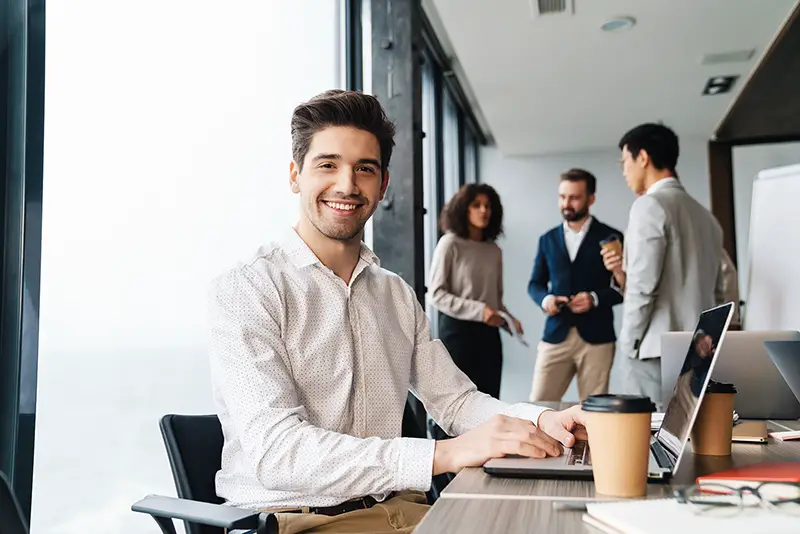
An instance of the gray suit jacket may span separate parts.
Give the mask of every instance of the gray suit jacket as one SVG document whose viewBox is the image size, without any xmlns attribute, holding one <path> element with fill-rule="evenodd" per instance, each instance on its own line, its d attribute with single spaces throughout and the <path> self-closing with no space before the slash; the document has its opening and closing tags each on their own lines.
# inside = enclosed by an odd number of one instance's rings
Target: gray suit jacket
<svg viewBox="0 0 800 534">
<path fill-rule="evenodd" d="M 722 303 L 724 296 L 722 266 L 723 233 L 719 224 L 711 213 L 688 194 L 678 181 L 662 184 L 657 190 L 636 199 L 631 208 L 623 255 L 623 263 L 627 276 L 623 307 L 623 323 L 618 345 L 622 355 L 637 359 L 655 358 L 661 355 L 660 338 L 663 333 L 671 331 L 694 331 L 701 312 Z"/>
</svg>

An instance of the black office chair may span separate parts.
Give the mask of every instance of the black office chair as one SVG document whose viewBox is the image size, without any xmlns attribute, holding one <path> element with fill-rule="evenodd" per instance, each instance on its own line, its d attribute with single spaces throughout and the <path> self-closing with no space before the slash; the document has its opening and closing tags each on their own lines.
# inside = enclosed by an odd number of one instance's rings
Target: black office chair
<svg viewBox="0 0 800 534">
<path fill-rule="evenodd" d="M 29 530 L 23 515 L 22 510 L 9 482 L 4 473 L 0 472 L 0 533 L 5 534 L 28 534 Z"/>
<path fill-rule="evenodd" d="M 158 524 L 164 534 L 176 534 L 173 519 L 184 520 L 187 534 L 223 534 L 224 529 L 253 529 L 259 534 L 274 534 L 278 532 L 275 515 L 221 505 L 222 501 L 216 494 L 215 475 L 220 468 L 223 436 L 217 415 L 166 415 L 159 422 L 179 498 L 151 495 L 132 505 L 132 511 L 150 514 Z"/>
<path fill-rule="evenodd" d="M 222 505 L 222 500 L 216 495 L 215 476 L 220 467 L 224 439 L 217 415 L 169 415 L 162 417 L 160 426 L 179 498 L 150 495 L 134 504 L 131 510 L 151 515 L 158 524 L 164 534 L 176 534 L 173 519 L 184 520 L 187 534 L 223 534 L 223 529 L 255 529 L 258 534 L 274 534 L 278 532 L 277 521 L 273 514 L 262 513 Z M 407 402 L 403 420 L 403 436 L 426 438 L 424 427 L 416 423 L 417 417 Z M 427 493 L 430 504 L 438 497 L 437 482 L 434 478 L 432 490 Z"/>
</svg>

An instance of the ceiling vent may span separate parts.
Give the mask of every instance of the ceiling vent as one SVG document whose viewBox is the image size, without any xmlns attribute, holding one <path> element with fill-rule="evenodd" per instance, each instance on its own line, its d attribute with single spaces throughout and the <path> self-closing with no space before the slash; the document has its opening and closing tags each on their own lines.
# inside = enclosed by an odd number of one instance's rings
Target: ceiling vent
<svg viewBox="0 0 800 534">
<path fill-rule="evenodd" d="M 544 16 L 551 16 L 558 15 L 565 16 L 570 16 L 574 14 L 574 0 L 529 0 L 531 15 L 534 18 L 538 18 Z"/>
<path fill-rule="evenodd" d="M 736 62 L 746 62 L 750 60 L 755 53 L 755 49 L 745 49 L 747 50 L 727 51 L 729 52 L 703 54 L 701 61 L 701 64 L 706 65 L 713 65 Z"/>
</svg>

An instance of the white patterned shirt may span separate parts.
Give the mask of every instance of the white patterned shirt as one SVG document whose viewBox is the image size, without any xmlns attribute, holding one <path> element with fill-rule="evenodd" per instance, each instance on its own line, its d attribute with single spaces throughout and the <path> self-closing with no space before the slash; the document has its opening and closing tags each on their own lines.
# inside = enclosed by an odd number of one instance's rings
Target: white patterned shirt
<svg viewBox="0 0 800 534">
<path fill-rule="evenodd" d="M 499 412 L 536 421 L 543 408 L 526 404 L 508 405 L 480 392 L 456 366 L 440 341 L 430 339 L 428 320 L 413 291 L 398 275 L 380 268 L 377 257 L 364 245 L 349 286 L 322 263 L 292 229 L 282 243 L 263 246 L 251 260 L 221 275 L 213 282 L 210 293 L 210 355 L 214 396 L 225 439 L 220 470 L 216 478 L 217 494 L 232 505 L 255 509 L 274 507 L 330 506 L 369 494 L 380 501 L 393 491 L 412 489 L 425 491 L 430 487 L 435 441 L 399 437 L 408 390 L 415 394 L 438 424 L 452 436 L 466 432 Z"/>
</svg>

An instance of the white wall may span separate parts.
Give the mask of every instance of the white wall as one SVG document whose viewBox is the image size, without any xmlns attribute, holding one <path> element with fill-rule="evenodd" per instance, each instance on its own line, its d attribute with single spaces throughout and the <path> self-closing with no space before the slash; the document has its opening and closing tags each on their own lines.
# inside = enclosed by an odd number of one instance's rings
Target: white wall
<svg viewBox="0 0 800 534">
<path fill-rule="evenodd" d="M 618 149 L 543 157 L 515 158 L 504 158 L 497 148 L 483 148 L 480 156 L 482 181 L 496 188 L 503 202 L 505 217 L 505 237 L 499 242 L 504 252 L 504 284 L 506 305 L 523 323 L 530 345 L 527 349 L 504 335 L 504 364 L 501 397 L 511 402 L 527 400 L 530 389 L 537 344 L 544 328 L 544 314 L 527 294 L 527 284 L 530 276 L 539 236 L 562 221 L 558 208 L 557 191 L 560 173 L 572 167 L 579 167 L 591 171 L 598 179 L 597 201 L 591 213 L 610 226 L 625 232 L 629 208 L 635 198 L 622 177 Z M 678 165 L 678 173 L 687 190 L 702 204 L 709 206 L 708 173 L 706 139 L 685 139 L 681 140 L 681 154 Z M 620 379 L 617 364 L 612 371 L 611 389 L 619 391 Z M 565 396 L 565 400 L 578 400 L 574 382 Z M 621 306 L 617 306 L 616 315 L 617 333 L 620 325 Z"/>
<path fill-rule="evenodd" d="M 800 163 L 800 142 L 744 146 L 734 147 L 733 155 L 734 203 L 735 216 L 738 272 L 740 283 L 740 295 L 743 300 L 747 300 L 747 288 L 750 221 L 753 183 L 760 171 L 776 167 Z"/>
<path fill-rule="evenodd" d="M 175 494 L 157 422 L 164 413 L 208 413 L 213 411 L 205 341 L 206 290 L 211 278 L 280 234 L 297 219 L 297 202 L 287 187 L 290 155 L 289 120 L 293 106 L 324 90 L 339 86 L 339 2 L 239 0 L 222 4 L 208 0 L 83 1 L 49 3 L 47 26 L 41 316 L 32 533 L 45 534 L 104 532 L 138 534 L 159 532 L 154 520 L 130 511 L 131 503 L 149 493 Z"/>
</svg>

